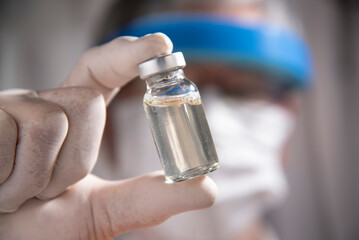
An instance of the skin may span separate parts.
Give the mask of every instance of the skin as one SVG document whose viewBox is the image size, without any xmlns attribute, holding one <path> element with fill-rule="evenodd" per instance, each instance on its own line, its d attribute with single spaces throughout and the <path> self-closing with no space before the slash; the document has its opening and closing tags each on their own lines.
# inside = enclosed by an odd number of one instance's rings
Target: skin
<svg viewBox="0 0 359 240">
<path fill-rule="evenodd" d="M 169 54 L 172 50 L 172 43 L 165 35 L 157 33 L 140 38 L 128 37 L 118 38 L 104 45 L 88 50 L 78 62 L 69 76 L 59 88 L 38 92 L 31 90 L 13 90 L 0 92 L 0 212 L 0 239 L 110 239 L 124 232 L 138 228 L 151 226 L 161 223 L 171 216 L 182 212 L 209 207 L 214 203 L 217 193 L 216 184 L 207 177 L 201 177 L 177 184 L 165 184 L 163 172 L 154 172 L 140 177 L 113 182 L 105 181 L 89 174 L 96 161 L 103 132 L 106 115 L 106 107 L 121 88 L 137 75 L 137 64 L 160 54 Z"/>
</svg>

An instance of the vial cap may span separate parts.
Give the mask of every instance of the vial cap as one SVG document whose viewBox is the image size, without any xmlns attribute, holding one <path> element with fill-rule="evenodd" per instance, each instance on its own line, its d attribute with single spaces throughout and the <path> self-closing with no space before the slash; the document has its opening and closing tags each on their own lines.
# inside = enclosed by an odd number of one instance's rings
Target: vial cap
<svg viewBox="0 0 359 240">
<path fill-rule="evenodd" d="M 171 54 L 157 57 L 146 61 L 139 64 L 138 67 L 139 72 L 141 80 L 142 79 L 144 79 L 153 75 L 164 72 L 177 69 L 186 66 L 186 63 L 183 55 L 182 52 L 176 52 Z"/>
</svg>

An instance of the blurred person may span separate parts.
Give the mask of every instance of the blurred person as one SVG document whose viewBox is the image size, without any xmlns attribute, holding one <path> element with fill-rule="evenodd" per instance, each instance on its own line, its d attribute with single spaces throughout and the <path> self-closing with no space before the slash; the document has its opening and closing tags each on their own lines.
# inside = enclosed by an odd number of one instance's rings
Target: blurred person
<svg viewBox="0 0 359 240">
<path fill-rule="evenodd" d="M 279 1 L 139 1 L 134 7 L 131 1 L 121 1 L 114 7 L 104 30 L 104 36 L 132 35 L 139 36 L 152 32 L 163 32 L 171 38 L 174 44 L 175 51 L 182 51 L 189 65 L 184 69 L 186 75 L 199 86 L 208 120 L 221 164 L 219 171 L 211 174 L 219 188 L 219 199 L 211 209 L 182 214 L 174 217 L 157 227 L 130 232 L 118 239 L 276 239 L 275 234 L 262 219 L 266 212 L 282 202 L 287 192 L 283 169 L 286 148 L 290 140 L 295 124 L 301 89 L 307 85 L 310 73 L 309 58 L 305 43 L 295 29 L 294 21 L 289 17 L 283 2 Z M 150 169 L 158 169 L 160 166 L 155 147 L 142 108 L 142 98 L 145 91 L 145 84 L 138 79 L 126 86 L 111 107 L 103 151 L 104 159 L 113 159 L 114 162 L 104 162 L 94 169 L 99 175 L 116 178 L 141 174 Z M 129 156 L 135 156 L 136 162 L 125 161 Z M 128 13 L 121 11 L 127 9 L 133 10 Z M 141 150 L 137 149 L 136 144 L 141 144 Z"/>
</svg>

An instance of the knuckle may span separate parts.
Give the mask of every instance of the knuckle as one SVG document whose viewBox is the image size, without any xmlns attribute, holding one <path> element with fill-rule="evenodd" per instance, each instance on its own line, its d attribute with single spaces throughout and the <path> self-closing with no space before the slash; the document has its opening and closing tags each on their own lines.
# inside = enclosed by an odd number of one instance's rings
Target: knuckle
<svg viewBox="0 0 359 240">
<path fill-rule="evenodd" d="M 71 173 L 71 178 L 73 179 L 73 183 L 78 181 L 79 180 L 80 180 L 86 176 L 90 173 L 96 161 L 97 156 L 89 154 L 83 148 L 79 149 L 76 147 L 74 147 L 78 149 L 72 149 L 65 155 L 71 157 L 71 162 L 67 162 L 63 169 L 63 171 L 65 171 L 69 173 Z"/>
<path fill-rule="evenodd" d="M 80 180 L 87 176 L 90 173 L 91 169 L 91 167 L 90 169 L 88 165 L 86 166 L 81 166 L 77 171 L 77 176 L 78 180 Z"/>
<path fill-rule="evenodd" d="M 26 156 L 32 160 L 23 165 L 23 170 L 32 186 L 27 189 L 32 194 L 37 194 L 45 188 L 49 182 L 56 158 L 66 136 L 68 128 L 67 118 L 64 112 L 54 104 L 46 102 L 41 102 L 40 104 L 36 103 L 32 104 L 32 116 L 23 121 L 19 128 L 19 144 L 21 145 L 22 155 L 26 152 Z"/>
<path fill-rule="evenodd" d="M 84 105 L 89 104 L 93 101 L 100 101 L 102 97 L 102 94 L 98 91 L 92 88 L 88 87 L 72 87 L 67 89 L 68 93 L 68 95 L 71 99 L 69 100 L 73 101 L 75 104 Z"/>
<path fill-rule="evenodd" d="M 75 172 L 75 176 L 76 174 L 80 180 L 81 179 L 86 176 L 90 173 L 96 161 L 96 156 L 92 155 L 93 156 L 89 156 L 88 154 L 86 154 L 78 159 L 76 160 L 79 160 L 74 162 L 76 162 L 76 166 L 73 167 L 76 168 Z"/>
<path fill-rule="evenodd" d="M 69 111 L 69 114 L 74 113 L 74 117 L 81 119 L 82 122 L 84 118 L 91 121 L 94 118 L 98 119 L 99 118 L 103 118 L 106 114 L 106 106 L 105 101 L 102 94 L 98 91 L 94 89 L 85 87 L 74 87 L 68 90 L 68 101 L 70 101 L 71 105 L 67 103 L 67 107 Z"/>
<path fill-rule="evenodd" d="M 88 175 L 91 172 L 92 168 L 91 164 L 84 162 L 86 161 L 82 161 L 74 167 L 74 170 L 72 170 L 73 177 L 75 178 L 75 181 L 78 181 L 82 179 Z"/>
<path fill-rule="evenodd" d="M 86 112 L 94 108 L 100 113 L 98 114 L 105 113 L 106 109 L 105 101 L 103 95 L 97 90 L 90 87 L 77 86 L 73 87 L 69 87 L 50 90 L 40 93 L 41 97 L 44 99 L 57 104 L 64 110 L 69 118 L 76 117 L 80 117 L 82 112 Z"/>
<path fill-rule="evenodd" d="M 105 48 L 111 50 L 114 48 L 120 47 L 127 44 L 132 42 L 138 39 L 138 37 L 128 36 L 123 36 L 112 39 L 109 43 L 108 41 L 108 43 L 101 46 L 101 48 Z"/>
<path fill-rule="evenodd" d="M 50 110 L 45 110 L 34 119 L 27 123 L 25 128 L 26 134 L 24 137 L 27 141 L 31 141 L 32 145 L 29 149 L 31 155 L 35 159 L 29 165 L 27 171 L 33 182 L 32 186 L 33 190 L 37 193 L 44 189 L 47 185 L 50 179 L 50 178 L 56 158 L 66 136 L 68 125 L 66 115 L 60 109 L 54 109 Z"/>
<path fill-rule="evenodd" d="M 23 127 L 31 139 L 35 142 L 39 142 L 48 146 L 61 144 L 65 138 L 68 128 L 68 123 L 66 114 L 59 108 L 51 106 L 47 106 L 42 108 L 38 114 L 37 114 L 31 119 L 26 122 Z"/>
<path fill-rule="evenodd" d="M 46 188 L 46 187 L 50 181 L 51 171 L 52 173 L 51 168 L 50 168 L 44 164 L 39 164 L 41 163 L 37 164 L 36 168 L 33 168 L 31 174 L 33 179 L 32 180 L 31 188 L 32 190 L 32 196 L 33 196 L 39 193 Z"/>
</svg>

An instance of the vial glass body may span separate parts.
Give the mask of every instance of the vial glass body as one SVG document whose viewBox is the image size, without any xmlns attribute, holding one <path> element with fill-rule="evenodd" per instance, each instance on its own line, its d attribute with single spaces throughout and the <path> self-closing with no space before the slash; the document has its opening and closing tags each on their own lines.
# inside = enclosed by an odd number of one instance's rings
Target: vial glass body
<svg viewBox="0 0 359 240">
<path fill-rule="evenodd" d="M 189 80 L 185 78 L 182 69 L 178 69 L 173 71 L 162 73 L 146 79 L 147 87 L 147 91 L 144 97 L 144 106 L 147 118 L 149 122 L 158 153 L 168 182 L 178 182 L 208 173 L 215 170 L 219 167 L 219 162 L 200 97 L 197 87 Z"/>
</svg>

